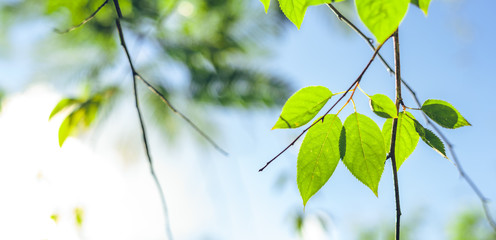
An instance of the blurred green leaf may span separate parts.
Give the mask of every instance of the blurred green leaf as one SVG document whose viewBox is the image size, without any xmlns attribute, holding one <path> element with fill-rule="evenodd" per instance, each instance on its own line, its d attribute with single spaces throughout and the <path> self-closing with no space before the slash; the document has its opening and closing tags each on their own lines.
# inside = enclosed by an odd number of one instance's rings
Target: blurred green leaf
<svg viewBox="0 0 496 240">
<path fill-rule="evenodd" d="M 60 100 L 56 106 L 54 108 L 50 114 L 49 119 L 49 120 L 54 116 L 64 109 L 72 106 L 81 102 L 77 99 L 69 98 L 65 98 L 61 100 Z"/>
<path fill-rule="evenodd" d="M 74 215 L 77 228 L 78 227 L 82 227 L 84 221 L 84 217 L 85 213 L 83 208 L 80 207 L 76 207 L 74 210 Z"/>
<path fill-rule="evenodd" d="M 431 0 L 411 0 L 412 5 L 413 4 L 422 10 L 427 17 L 428 11 L 428 10 Z"/>
</svg>

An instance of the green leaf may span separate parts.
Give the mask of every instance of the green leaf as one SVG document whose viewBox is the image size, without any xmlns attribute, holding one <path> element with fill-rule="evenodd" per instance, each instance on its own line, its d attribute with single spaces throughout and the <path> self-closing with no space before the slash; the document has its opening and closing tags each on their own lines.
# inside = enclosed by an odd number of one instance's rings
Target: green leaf
<svg viewBox="0 0 496 240">
<path fill-rule="evenodd" d="M 378 196 L 378 187 L 384 167 L 384 163 L 386 158 L 386 153 L 383 136 L 380 129 L 375 122 L 366 116 L 358 113 L 353 113 L 345 120 L 340 137 L 340 151 L 342 158 L 342 160 L 345 165 L 356 178 L 372 190 L 375 195 Z"/>
<path fill-rule="evenodd" d="M 69 135 L 70 136 L 75 135 L 77 131 L 77 127 L 80 121 L 84 119 L 85 113 L 84 109 L 79 109 L 74 111 L 66 117 L 59 128 L 58 137 L 59 135 L 59 145 L 61 148 L 63 144 Z"/>
<path fill-rule="evenodd" d="M 319 86 L 309 86 L 301 89 L 291 96 L 287 101 L 283 107 L 282 111 L 278 120 L 272 129 L 283 128 L 295 128 L 300 127 L 308 122 L 316 116 L 316 115 L 332 96 L 332 92 L 325 87 Z"/>
<path fill-rule="evenodd" d="M 79 100 L 71 98 L 67 98 L 60 100 L 56 106 L 54 108 L 50 114 L 49 119 L 49 120 L 55 115 L 64 109 L 69 107 L 75 104 L 80 102 Z"/>
<path fill-rule="evenodd" d="M 416 120 L 414 120 L 415 128 L 417 132 L 420 136 L 423 141 L 432 148 L 444 157 L 448 158 L 446 154 L 444 145 L 441 139 L 431 131 L 430 130 L 425 128 Z"/>
<path fill-rule="evenodd" d="M 260 0 L 260 2 L 264 5 L 265 11 L 267 14 L 270 4 L 270 0 Z"/>
<path fill-rule="evenodd" d="M 313 5 L 317 5 L 324 4 L 330 2 L 330 0 L 279 0 L 280 7 L 283 12 L 290 21 L 297 26 L 298 29 L 300 29 L 307 7 Z"/>
<path fill-rule="evenodd" d="M 419 135 L 416 130 L 414 122 L 414 117 L 408 112 L 401 112 L 398 118 L 395 149 L 397 171 L 400 167 L 409 156 L 415 149 L 418 143 Z M 387 119 L 383 126 L 382 134 L 383 134 L 385 141 L 385 146 L 388 151 L 391 147 L 392 129 L 392 125 L 393 119 Z"/>
<path fill-rule="evenodd" d="M 84 121 L 85 127 L 89 127 L 94 120 L 95 119 L 100 107 L 100 102 L 90 101 L 84 106 L 85 117 L 84 115 Z"/>
<path fill-rule="evenodd" d="M 359 17 L 376 38 L 378 43 L 381 44 L 396 31 L 400 23 L 406 14 L 409 4 L 409 0 L 357 0 L 355 1 Z"/>
<path fill-rule="evenodd" d="M 397 117 L 397 113 L 396 108 L 394 103 L 388 96 L 381 94 L 376 94 L 371 97 L 370 96 L 369 103 L 371 108 L 374 113 L 381 117 L 386 118 L 392 118 Z"/>
<path fill-rule="evenodd" d="M 326 183 L 333 173 L 340 159 L 339 148 L 339 137 L 342 127 L 341 120 L 335 115 L 326 115 L 323 122 L 319 120 L 307 133 L 299 151 L 297 165 L 297 183 L 304 205 L 306 205 L 307 201 Z"/>
<path fill-rule="evenodd" d="M 440 100 L 433 100 L 431 99 L 424 102 L 421 109 L 428 117 L 441 126 L 446 128 L 453 129 L 465 126 L 472 126 L 452 105 L 447 102 Z"/>
<path fill-rule="evenodd" d="M 428 11 L 428 10 L 431 0 L 411 0 L 412 5 L 413 4 L 422 10 L 427 17 Z"/>
</svg>

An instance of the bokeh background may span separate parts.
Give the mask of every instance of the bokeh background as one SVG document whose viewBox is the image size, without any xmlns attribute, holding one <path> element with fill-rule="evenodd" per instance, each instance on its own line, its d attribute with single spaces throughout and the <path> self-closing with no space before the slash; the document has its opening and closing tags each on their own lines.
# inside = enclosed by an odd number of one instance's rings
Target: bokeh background
<svg viewBox="0 0 496 240">
<path fill-rule="evenodd" d="M 339 21 L 325 5 L 309 7 L 300 31 L 283 17 L 274 1 L 267 15 L 258 0 L 148 0 L 144 1 L 120 0 L 124 17 L 124 31 L 138 71 L 161 90 L 179 110 L 189 117 L 230 153 L 225 157 L 213 148 L 142 85 L 140 95 L 153 159 L 167 199 L 171 227 L 175 239 L 392 239 L 395 213 L 391 166 L 386 164 L 377 198 L 340 164 L 327 184 L 303 207 L 296 184 L 296 160 L 300 141 L 262 173 L 257 170 L 300 134 L 299 130 L 270 130 L 277 119 L 282 105 L 293 92 L 304 86 L 322 85 L 334 92 L 344 91 L 355 79 L 372 55 L 366 43 Z M 132 95 L 132 77 L 114 25 L 114 10 L 111 3 L 104 7 L 93 20 L 82 27 L 66 34 L 56 33 L 78 23 L 91 14 L 103 1 L 21 0 L 0 0 L 0 239 L 165 239 L 164 222 L 158 193 L 149 172 Z M 453 104 L 473 126 L 454 130 L 442 130 L 452 143 L 464 169 L 489 199 L 496 199 L 496 159 L 493 155 L 496 107 L 492 102 L 494 88 L 496 17 L 493 13 L 496 3 L 488 0 L 433 0 L 427 17 L 412 5 L 400 28 L 402 76 L 415 90 L 420 99 L 443 99 Z M 403 165 L 399 173 L 404 239 L 496 239 L 483 214 L 479 200 L 460 176 L 453 164 L 419 141 L 417 149 Z M 72 98 L 87 101 L 96 97 L 103 98 L 94 112 L 95 120 L 77 126 L 77 131 L 59 148 L 58 129 L 71 108 L 48 120 L 51 111 L 61 99 Z M 383 93 L 393 97 L 394 89 L 393 78 L 379 61 L 375 61 L 364 77 L 361 88 L 369 94 Z M 334 5 L 365 31 L 354 10 L 353 0 Z M 358 111 L 372 117 L 382 127 L 383 120 L 374 116 L 368 107 L 367 99 L 360 92 L 355 99 Z M 392 45 L 388 42 L 381 52 L 392 63 Z M 405 104 L 414 107 L 413 99 L 405 92 Z M 349 106 L 340 116 L 343 120 L 353 110 Z M 496 215 L 496 206 L 490 204 L 491 214 Z M 113 89 L 112 94 L 101 94 L 106 89 Z"/>
</svg>

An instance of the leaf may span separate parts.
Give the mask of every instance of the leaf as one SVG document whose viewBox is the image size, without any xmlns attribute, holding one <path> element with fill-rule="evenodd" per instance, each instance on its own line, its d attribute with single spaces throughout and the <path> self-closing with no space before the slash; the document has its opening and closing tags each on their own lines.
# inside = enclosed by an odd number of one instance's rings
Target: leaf
<svg viewBox="0 0 496 240">
<path fill-rule="evenodd" d="M 452 105 L 447 102 L 440 100 L 433 100 L 431 99 L 424 102 L 421 109 L 428 117 L 441 126 L 446 128 L 453 129 L 465 126 L 472 126 Z"/>
<path fill-rule="evenodd" d="M 69 107 L 75 104 L 80 102 L 79 100 L 71 98 L 67 98 L 60 100 L 56 106 L 54 108 L 50 114 L 49 119 L 49 120 L 55 115 L 64 109 Z"/>
<path fill-rule="evenodd" d="M 397 117 L 397 111 L 394 103 L 390 98 L 385 95 L 381 94 L 376 94 L 371 97 L 370 96 L 369 103 L 371 108 L 374 113 L 381 117 L 386 118 L 392 118 Z"/>
<path fill-rule="evenodd" d="M 59 145 L 61 148 L 63 144 L 67 138 L 71 133 L 73 129 L 73 124 L 71 124 L 72 119 L 71 115 L 70 115 L 66 117 L 62 123 L 59 128 L 58 136 L 59 140 Z"/>
<path fill-rule="evenodd" d="M 427 17 L 428 11 L 428 10 L 431 0 L 411 0 L 411 3 L 420 8 L 424 13 Z"/>
<path fill-rule="evenodd" d="M 421 139 L 428 145 L 444 157 L 448 158 L 446 154 L 444 145 L 441 139 L 431 131 L 430 130 L 425 128 L 416 120 L 414 120 L 415 128 Z"/>
<path fill-rule="evenodd" d="M 323 122 L 319 120 L 307 133 L 299 151 L 297 165 L 297 183 L 304 205 L 306 205 L 307 201 L 317 192 L 319 191 L 332 175 L 340 159 L 339 148 L 339 137 L 342 127 L 341 120 L 335 115 L 326 115 Z"/>
<path fill-rule="evenodd" d="M 59 138 L 59 146 L 62 147 L 63 143 L 64 143 L 68 136 L 75 135 L 79 122 L 84 119 L 85 113 L 84 109 L 79 109 L 74 111 L 66 117 L 59 128 L 58 136 Z"/>
<path fill-rule="evenodd" d="M 316 116 L 316 115 L 326 103 L 332 96 L 332 92 L 325 87 L 319 86 L 309 86 L 301 89 L 291 96 L 287 101 L 283 107 L 282 111 L 278 120 L 272 129 L 283 128 L 296 128 L 301 126 L 307 123 Z"/>
<path fill-rule="evenodd" d="M 94 120 L 95 119 L 100 107 L 100 102 L 98 101 L 90 101 L 84 106 L 85 118 L 84 116 L 84 121 L 85 127 L 89 127 Z"/>
<path fill-rule="evenodd" d="M 260 0 L 260 2 L 264 5 L 265 11 L 267 14 L 270 4 L 270 0 Z"/>
<path fill-rule="evenodd" d="M 307 7 L 313 5 L 317 5 L 324 4 L 330 2 L 330 0 L 279 0 L 280 7 L 283 12 L 290 21 L 297 26 L 298 29 L 300 29 Z M 266 1 L 268 0 L 263 0 Z"/>
<path fill-rule="evenodd" d="M 345 165 L 356 178 L 372 190 L 377 197 L 378 195 L 378 187 L 384 167 L 384 163 L 386 158 L 386 152 L 383 137 L 379 128 L 375 122 L 366 116 L 358 113 L 353 113 L 345 120 L 340 137 L 340 151 L 342 158 L 342 160 Z"/>
<path fill-rule="evenodd" d="M 359 17 L 376 38 L 378 43 L 381 44 L 396 31 L 400 23 L 406 14 L 409 4 L 409 0 L 357 0 L 355 1 Z"/>
<path fill-rule="evenodd" d="M 395 152 L 397 171 L 404 162 L 411 154 L 415 149 L 418 143 L 419 135 L 416 130 L 414 122 L 414 117 L 408 112 L 400 112 L 398 119 L 396 137 Z M 391 147 L 392 129 L 392 125 L 393 119 L 387 119 L 383 126 L 382 134 L 383 134 L 385 141 L 385 146 L 388 152 Z"/>
</svg>

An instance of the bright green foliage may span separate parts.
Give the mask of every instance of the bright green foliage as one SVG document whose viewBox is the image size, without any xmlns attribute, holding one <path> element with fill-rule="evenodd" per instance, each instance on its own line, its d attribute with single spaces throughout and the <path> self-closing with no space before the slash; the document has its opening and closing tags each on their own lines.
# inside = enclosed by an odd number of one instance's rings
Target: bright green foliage
<svg viewBox="0 0 496 240">
<path fill-rule="evenodd" d="M 452 105 L 447 102 L 440 100 L 433 100 L 431 99 L 424 102 L 421 109 L 428 117 L 441 126 L 447 128 L 453 129 L 465 126 L 472 126 Z"/>
<path fill-rule="evenodd" d="M 414 120 L 415 128 L 420 137 L 425 143 L 431 147 L 445 158 L 448 158 L 446 154 L 444 145 L 440 138 L 431 131 L 430 130 L 425 128 L 416 120 Z"/>
<path fill-rule="evenodd" d="M 314 5 L 318 5 L 333 2 L 340 2 L 345 0 L 279 0 L 280 7 L 282 11 L 291 22 L 296 25 L 298 29 L 300 28 L 306 12 L 306 9 L 310 6 Z M 270 0 L 260 0 L 263 4 L 266 12 L 267 12 L 270 4 Z"/>
<path fill-rule="evenodd" d="M 401 112 L 398 117 L 395 149 L 396 165 L 398 170 L 403 163 L 415 149 L 417 145 L 419 139 L 419 135 L 416 130 L 413 115 L 407 112 Z M 392 134 L 392 125 L 393 119 L 390 118 L 386 120 L 383 127 L 382 132 L 385 142 L 385 146 L 387 150 L 390 150 Z"/>
<path fill-rule="evenodd" d="M 49 119 L 50 120 L 51 118 L 62 110 L 81 102 L 77 99 L 70 98 L 66 98 L 59 101 L 59 102 L 55 107 L 50 114 Z"/>
<path fill-rule="evenodd" d="M 409 4 L 409 0 L 357 0 L 355 1 L 359 17 L 376 38 L 378 43 L 381 44 L 390 36 L 395 32 L 407 12 Z"/>
<path fill-rule="evenodd" d="M 386 153 L 383 136 L 380 129 L 375 122 L 366 116 L 358 113 L 353 113 L 345 120 L 340 138 L 340 152 L 343 162 L 353 175 L 372 190 L 377 197 L 378 195 L 378 186 L 384 167 L 384 163 L 386 159 Z"/>
<path fill-rule="evenodd" d="M 339 138 L 342 127 L 341 120 L 335 115 L 326 115 L 322 122 L 320 119 L 307 133 L 299 151 L 297 165 L 297 183 L 304 205 L 306 205 L 307 201 L 326 183 L 333 173 L 340 159 L 339 148 Z"/>
<path fill-rule="evenodd" d="M 411 3 L 420 8 L 424 13 L 426 15 L 428 14 L 428 10 L 431 0 L 411 0 Z"/>
<path fill-rule="evenodd" d="M 84 209 L 78 207 L 74 209 L 74 213 L 75 221 L 77 227 L 82 227 L 84 219 Z"/>
<path fill-rule="evenodd" d="M 280 7 L 282 11 L 291 22 L 296 25 L 298 29 L 300 28 L 307 8 L 312 5 L 318 5 L 330 2 L 330 0 L 279 0 Z"/>
<path fill-rule="evenodd" d="M 59 221 L 59 215 L 54 213 L 55 214 L 53 214 L 49 217 L 56 223 L 60 222 Z"/>
<path fill-rule="evenodd" d="M 116 87 L 109 87 L 89 97 L 90 98 L 76 99 L 72 98 L 62 99 L 51 112 L 49 119 L 58 114 L 63 110 L 71 108 L 75 108 L 66 117 L 59 128 L 58 136 L 59 138 L 59 145 L 61 148 L 67 137 L 77 135 L 81 127 L 83 129 L 90 127 L 90 126 L 94 121 L 99 111 L 101 110 L 102 106 L 109 102 L 116 94 L 118 90 Z"/>
<path fill-rule="evenodd" d="M 85 118 L 84 113 L 84 109 L 78 109 L 67 116 L 62 123 L 59 129 L 58 135 L 59 139 L 59 146 L 62 147 L 63 143 L 64 143 L 68 136 L 77 134 L 77 128 L 78 124 L 81 120 Z"/>
<path fill-rule="evenodd" d="M 397 113 L 396 108 L 394 103 L 390 98 L 385 95 L 381 94 L 376 94 L 372 96 L 371 96 L 369 100 L 369 103 L 371 108 L 374 113 L 381 117 L 386 118 L 392 118 L 397 117 Z"/>
<path fill-rule="evenodd" d="M 308 122 L 316 116 L 316 115 L 326 103 L 332 96 L 332 92 L 325 87 L 319 86 L 309 86 L 301 89 L 291 96 L 287 101 L 283 107 L 282 111 L 278 120 L 272 129 L 283 128 L 295 128 L 300 127 Z"/>
<path fill-rule="evenodd" d="M 260 2 L 264 5 L 265 11 L 267 14 L 270 4 L 270 0 L 260 0 Z"/>
</svg>

